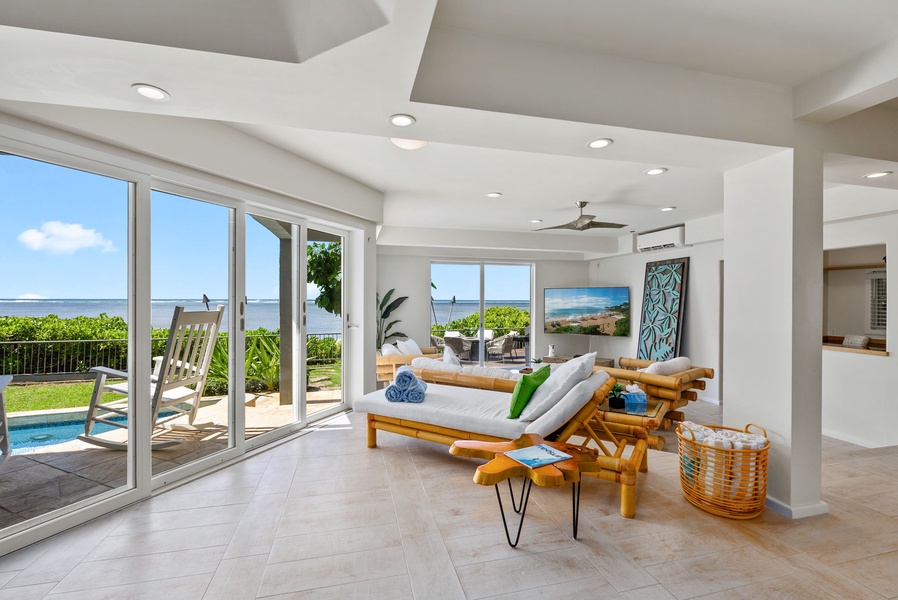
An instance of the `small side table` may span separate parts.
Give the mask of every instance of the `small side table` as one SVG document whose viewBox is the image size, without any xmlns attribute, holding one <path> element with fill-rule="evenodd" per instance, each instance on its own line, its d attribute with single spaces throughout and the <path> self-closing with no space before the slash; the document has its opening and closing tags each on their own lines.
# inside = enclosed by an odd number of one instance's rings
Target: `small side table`
<svg viewBox="0 0 898 600">
<path fill-rule="evenodd" d="M 597 460 L 598 453 L 590 449 L 582 450 L 575 446 L 557 442 L 546 442 L 541 436 L 534 434 L 525 434 L 515 440 L 507 442 L 486 442 L 471 440 L 461 440 L 454 442 L 450 448 L 450 453 L 454 455 L 488 460 L 489 462 L 478 467 L 474 476 L 474 482 L 480 485 L 494 485 L 508 543 L 515 548 L 519 541 L 531 489 L 534 483 L 541 487 L 562 487 L 568 483 L 572 483 L 572 514 L 573 536 L 576 540 L 578 528 L 581 472 L 596 472 L 600 470 Z M 537 445 L 545 444 L 571 455 L 573 458 L 535 468 L 531 468 L 504 455 L 504 452 Z M 507 480 L 512 499 L 512 507 L 521 517 L 514 543 L 510 535 L 498 486 L 501 482 Z M 524 480 L 519 501 L 515 501 L 510 479 L 521 476 Z"/>
</svg>

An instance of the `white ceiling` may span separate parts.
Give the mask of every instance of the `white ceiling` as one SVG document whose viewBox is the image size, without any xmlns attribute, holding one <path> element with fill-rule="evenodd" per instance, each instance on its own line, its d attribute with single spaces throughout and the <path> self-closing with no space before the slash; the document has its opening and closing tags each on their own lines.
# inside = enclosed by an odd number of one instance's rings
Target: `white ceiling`
<svg viewBox="0 0 898 600">
<path fill-rule="evenodd" d="M 518 0 L 454 0 L 438 3 L 434 26 L 552 46 L 573 48 L 597 54 L 606 54 L 744 79 L 788 86 L 801 84 L 895 38 L 898 21 L 898 4 L 891 0 L 831 0 L 813 1 L 753 0 L 749 2 L 694 0 L 644 0 L 625 2 L 606 0 L 559 0 L 548 2 L 522 2 Z"/>
<path fill-rule="evenodd" d="M 642 0 L 638 2 L 583 0 L 342 0 L 280 0 L 252 8 L 237 0 L 149 5 L 135 0 L 93 0 L 76 8 L 63 0 L 56 0 L 51 8 L 23 0 L 5 0 L 0 25 L 0 110 L 27 116 L 35 103 L 215 120 L 349 176 L 385 193 L 383 225 L 523 233 L 576 218 L 575 201 L 591 202 L 586 211 L 601 220 L 628 224 L 626 229 L 528 234 L 526 247 L 533 247 L 533 239 L 558 240 L 560 236 L 618 237 L 622 232 L 654 230 L 722 211 L 722 172 L 776 151 L 770 147 L 522 114 L 521 110 L 480 110 L 457 105 L 411 101 L 431 31 L 457 32 L 526 44 L 536 49 L 561 49 L 694 70 L 786 89 L 810 82 L 898 40 L 898 4 L 892 0 L 717 0 Z M 155 104 L 137 97 L 129 88 L 137 80 L 161 86 L 173 95 L 170 102 Z M 832 182 L 846 183 L 870 165 L 832 157 Z M 430 140 L 421 151 L 400 150 L 388 142 L 390 136 Z M 402 131 L 387 123 L 390 113 L 412 112 L 419 121 Z M 588 150 L 585 143 L 597 137 L 612 137 L 616 143 L 605 150 Z M 72 119 L 57 119 L 54 125 L 90 135 Z M 645 169 L 666 166 L 670 172 L 658 177 L 645 176 Z M 898 188 L 898 182 L 878 180 L 874 185 Z M 504 193 L 499 200 L 484 197 L 491 190 Z M 674 212 L 660 213 L 663 206 L 677 206 Z"/>
</svg>

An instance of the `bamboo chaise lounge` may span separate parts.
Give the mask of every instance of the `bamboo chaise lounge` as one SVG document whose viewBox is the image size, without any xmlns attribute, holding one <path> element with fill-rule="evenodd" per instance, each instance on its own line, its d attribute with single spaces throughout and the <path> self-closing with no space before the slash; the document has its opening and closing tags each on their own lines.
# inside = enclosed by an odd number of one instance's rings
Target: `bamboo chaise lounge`
<svg viewBox="0 0 898 600">
<path fill-rule="evenodd" d="M 429 383 L 424 402 L 417 404 L 386 401 L 384 390 L 379 390 L 354 401 L 354 410 L 367 413 L 367 442 L 369 448 L 376 448 L 378 430 L 399 434 L 447 445 L 459 440 L 504 441 L 515 439 L 525 433 L 537 433 L 545 439 L 569 443 L 596 454 L 600 470 L 589 475 L 621 485 L 621 515 L 628 518 L 635 516 L 636 497 L 635 488 L 637 472 L 646 469 L 647 435 L 635 433 L 630 439 L 633 450 L 624 458 L 628 440 L 619 437 L 609 446 L 609 436 L 591 424 L 595 417 L 597 407 L 603 403 L 608 392 L 615 383 L 615 379 L 607 374 L 594 372 L 590 380 L 603 381 L 591 395 L 579 404 L 559 402 L 540 417 L 529 423 L 507 418 L 512 391 L 517 383 L 513 380 L 415 368 L 416 376 Z M 464 415 L 468 426 L 458 427 L 458 413 L 474 410 L 474 416 Z"/>
<path fill-rule="evenodd" d="M 419 357 L 438 358 L 438 349 L 433 347 L 425 347 L 421 349 L 421 354 L 411 354 L 391 355 L 385 356 L 378 354 L 376 357 L 376 379 L 379 384 L 392 381 L 395 377 L 396 371 L 399 367 L 410 365 L 413 359 Z"/>
</svg>

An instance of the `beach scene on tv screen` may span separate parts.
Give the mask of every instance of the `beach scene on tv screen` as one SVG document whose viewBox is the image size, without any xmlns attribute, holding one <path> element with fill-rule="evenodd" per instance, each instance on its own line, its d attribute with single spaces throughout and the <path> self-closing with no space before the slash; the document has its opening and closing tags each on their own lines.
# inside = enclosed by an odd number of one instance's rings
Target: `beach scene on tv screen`
<svg viewBox="0 0 898 600">
<path fill-rule="evenodd" d="M 563 334 L 565 333 L 591 335 L 629 336 L 629 289 L 625 287 L 591 288 L 545 288 L 545 333 Z"/>
</svg>

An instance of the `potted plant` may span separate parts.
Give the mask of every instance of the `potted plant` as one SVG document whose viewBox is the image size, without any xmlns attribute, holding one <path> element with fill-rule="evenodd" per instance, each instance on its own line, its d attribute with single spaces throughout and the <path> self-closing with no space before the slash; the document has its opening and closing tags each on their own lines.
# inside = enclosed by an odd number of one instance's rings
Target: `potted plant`
<svg viewBox="0 0 898 600">
<path fill-rule="evenodd" d="M 409 337 L 401 332 L 392 332 L 392 327 L 400 322 L 398 319 L 388 322 L 388 317 L 409 297 L 403 296 L 390 301 L 395 289 L 390 289 L 385 295 L 382 300 L 377 293 L 376 298 L 378 308 L 377 319 L 377 336 L 376 343 L 378 349 L 392 337 Z"/>
<path fill-rule="evenodd" d="M 622 384 L 616 383 L 607 394 L 610 409 L 623 409 L 625 406 L 625 402 L 624 398 L 625 390 Z"/>
</svg>

